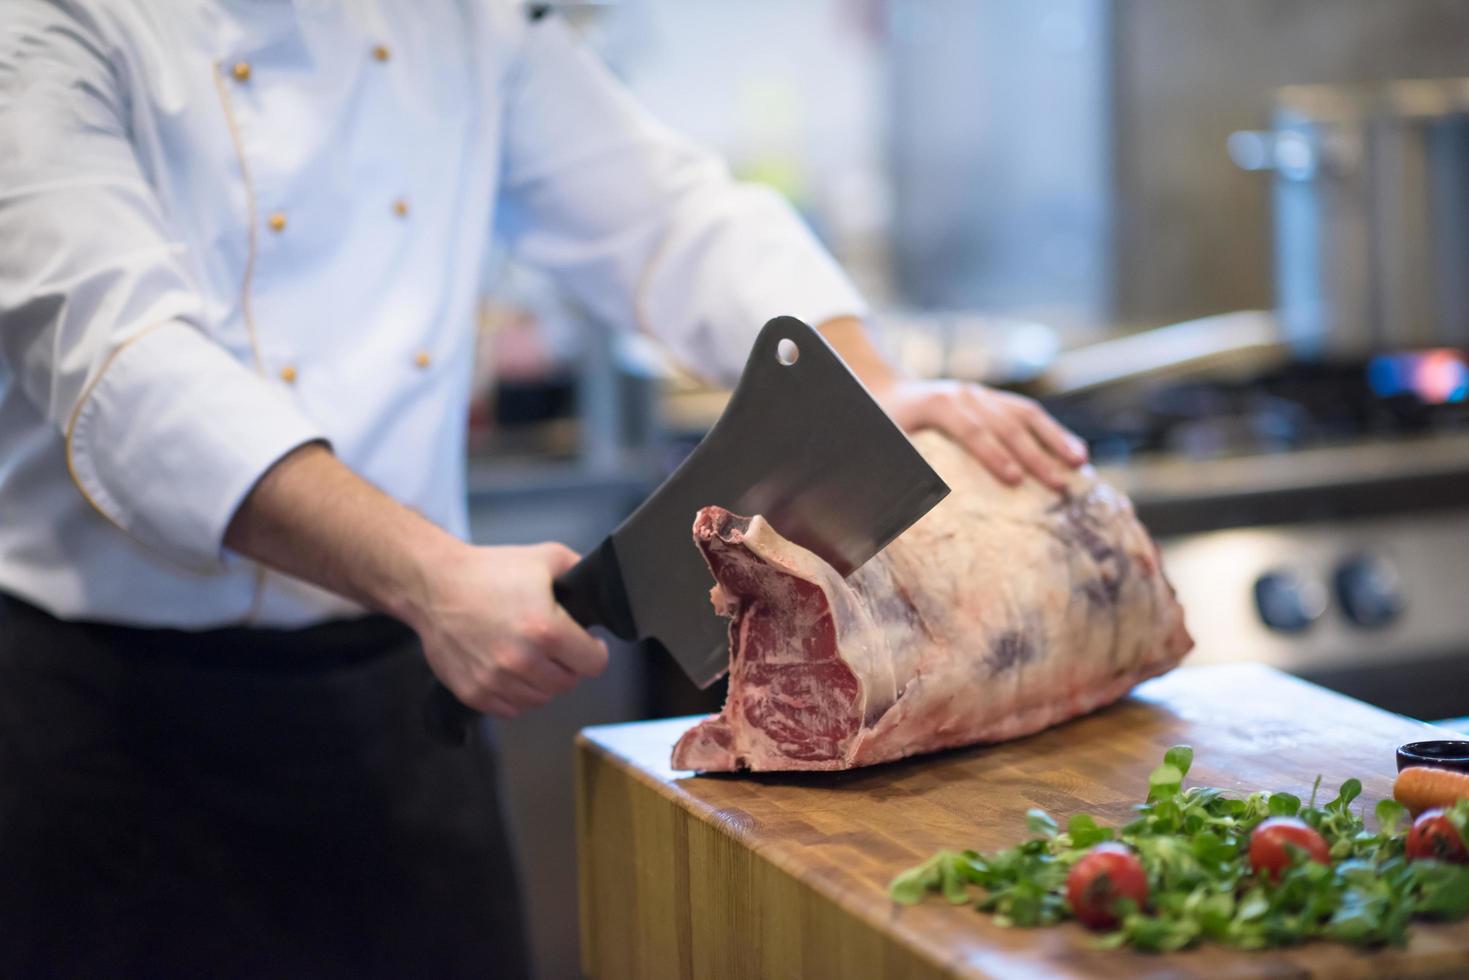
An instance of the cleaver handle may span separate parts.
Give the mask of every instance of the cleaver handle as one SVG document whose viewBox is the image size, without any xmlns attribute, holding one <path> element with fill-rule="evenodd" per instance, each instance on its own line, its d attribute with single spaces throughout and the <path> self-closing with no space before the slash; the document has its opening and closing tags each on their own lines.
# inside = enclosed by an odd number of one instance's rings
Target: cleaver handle
<svg viewBox="0 0 1469 980">
<path fill-rule="evenodd" d="M 637 626 L 630 607 L 613 541 L 610 536 L 552 583 L 554 599 L 577 623 L 586 628 L 601 626 L 618 638 L 629 641 L 638 639 Z"/>
<path fill-rule="evenodd" d="M 637 640 L 636 625 L 627 598 L 612 539 L 608 537 L 553 583 L 553 594 L 556 602 L 582 627 L 601 626 L 623 640 Z M 424 723 L 430 735 L 441 744 L 459 746 L 466 744 L 471 726 L 481 713 L 459 701 L 449 689 L 435 678 L 423 707 Z"/>
</svg>

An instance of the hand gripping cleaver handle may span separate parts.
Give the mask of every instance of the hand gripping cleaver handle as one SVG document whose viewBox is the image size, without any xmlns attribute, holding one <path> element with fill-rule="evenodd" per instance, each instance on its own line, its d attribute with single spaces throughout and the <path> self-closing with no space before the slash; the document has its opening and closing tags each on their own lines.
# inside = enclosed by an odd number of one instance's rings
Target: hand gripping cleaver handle
<svg viewBox="0 0 1469 980">
<path fill-rule="evenodd" d="M 629 640 L 637 639 L 637 630 L 627 599 L 612 539 L 608 537 L 553 583 L 554 600 L 582 627 L 602 626 L 618 638 Z M 461 702 L 436 678 L 424 703 L 423 716 L 428 731 L 435 740 L 445 745 L 460 746 L 466 744 L 472 725 L 481 716 L 478 711 Z"/>
</svg>

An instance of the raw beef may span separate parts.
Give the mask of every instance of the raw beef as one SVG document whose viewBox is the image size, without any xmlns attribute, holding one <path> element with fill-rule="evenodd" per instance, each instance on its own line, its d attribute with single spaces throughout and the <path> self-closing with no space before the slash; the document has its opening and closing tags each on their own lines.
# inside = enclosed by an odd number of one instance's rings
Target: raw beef
<svg viewBox="0 0 1469 980">
<path fill-rule="evenodd" d="M 729 694 L 722 713 L 695 726 L 674 747 L 672 766 L 681 770 L 835 770 L 867 765 L 943 748 L 1020 737 L 1112 703 L 1139 682 L 1171 669 L 1192 646 L 1180 608 L 1160 568 L 1157 550 L 1126 498 L 1083 468 L 1059 494 L 1030 481 L 1018 488 L 1004 487 L 962 449 L 938 434 L 921 433 L 914 442 L 953 490 L 948 498 L 845 581 L 820 558 L 785 539 L 759 516 L 745 518 L 713 506 L 698 514 L 693 533 L 717 583 L 711 594 L 718 611 L 731 618 Z"/>
</svg>

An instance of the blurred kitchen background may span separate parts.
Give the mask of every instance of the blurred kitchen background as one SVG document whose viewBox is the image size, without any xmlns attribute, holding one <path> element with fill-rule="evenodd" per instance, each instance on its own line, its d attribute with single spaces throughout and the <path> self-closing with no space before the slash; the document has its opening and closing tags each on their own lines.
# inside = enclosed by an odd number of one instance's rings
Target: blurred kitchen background
<svg viewBox="0 0 1469 980">
<path fill-rule="evenodd" d="M 871 298 L 885 346 L 911 370 L 1000 383 L 1038 396 L 1091 443 L 1096 461 L 1127 491 L 1156 535 L 1200 646 L 1192 661 L 1259 659 L 1416 718 L 1469 716 L 1469 214 L 1469 3 L 1464 0 L 627 0 L 561 6 L 657 116 L 726 156 L 735 172 L 785 192 Z M 500 255 L 486 268 L 479 383 L 470 436 L 473 533 L 486 544 L 558 539 L 591 547 L 673 467 L 718 412 L 722 396 L 681 373 L 642 338 L 611 336 L 534 275 Z M 577 975 L 572 739 L 582 725 L 717 708 L 666 665 L 621 646 L 607 675 L 547 708 L 497 728 L 540 972 L 548 978 Z"/>
</svg>

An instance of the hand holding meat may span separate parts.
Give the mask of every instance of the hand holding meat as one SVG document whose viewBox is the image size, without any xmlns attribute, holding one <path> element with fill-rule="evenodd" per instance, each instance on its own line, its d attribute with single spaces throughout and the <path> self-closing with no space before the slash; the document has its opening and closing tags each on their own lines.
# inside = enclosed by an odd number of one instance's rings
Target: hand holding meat
<svg viewBox="0 0 1469 980">
<path fill-rule="evenodd" d="M 1029 398 L 979 385 L 953 381 L 921 381 L 903 380 L 875 392 L 877 399 L 905 431 L 938 430 L 969 450 L 995 478 L 1010 486 L 1020 483 L 1027 473 L 1055 491 L 1065 488 L 1073 470 L 1087 461 L 1086 444 L 1051 418 L 1039 404 Z"/>
<path fill-rule="evenodd" d="M 975 384 L 949 380 L 918 380 L 902 376 L 872 344 L 860 319 L 842 316 L 822 324 L 820 331 L 898 425 L 911 434 L 927 429 L 942 433 L 969 451 L 1003 485 L 1016 486 L 1029 474 L 1054 491 L 1064 489 L 1073 471 L 1088 460 L 1085 444 L 1054 420 L 1033 399 Z"/>
<path fill-rule="evenodd" d="M 551 581 L 578 561 L 576 553 L 560 544 L 549 543 L 526 547 L 468 547 L 432 572 L 422 610 L 414 617 L 427 659 L 436 676 L 465 704 L 492 715 L 508 718 L 545 703 L 574 686 L 580 678 L 599 675 L 607 664 L 607 647 L 576 624 L 553 600 Z"/>
</svg>

